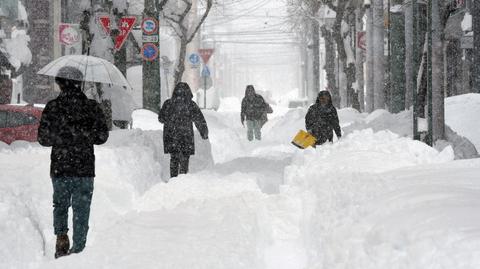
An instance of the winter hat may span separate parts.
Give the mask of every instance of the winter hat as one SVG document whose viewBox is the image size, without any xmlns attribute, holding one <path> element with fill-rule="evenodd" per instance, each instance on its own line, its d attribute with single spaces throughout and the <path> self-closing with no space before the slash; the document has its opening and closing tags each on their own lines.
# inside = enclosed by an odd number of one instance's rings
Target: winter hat
<svg viewBox="0 0 480 269">
<path fill-rule="evenodd" d="M 78 69 L 74 67 L 70 66 L 65 66 L 61 68 L 60 69 L 55 77 L 60 78 L 61 78 L 69 80 L 82 81 L 83 81 L 83 73 Z"/>
</svg>

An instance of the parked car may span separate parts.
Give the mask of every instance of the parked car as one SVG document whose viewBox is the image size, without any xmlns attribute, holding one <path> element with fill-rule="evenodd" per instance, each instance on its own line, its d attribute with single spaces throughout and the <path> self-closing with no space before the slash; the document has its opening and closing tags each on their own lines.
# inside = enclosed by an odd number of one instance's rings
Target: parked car
<svg viewBox="0 0 480 269">
<path fill-rule="evenodd" d="M 22 105 L 0 105 L 0 140 L 8 144 L 18 140 L 22 140 L 32 142 L 36 142 L 38 138 L 38 129 L 43 109 L 32 105 L 20 106 Z"/>
</svg>

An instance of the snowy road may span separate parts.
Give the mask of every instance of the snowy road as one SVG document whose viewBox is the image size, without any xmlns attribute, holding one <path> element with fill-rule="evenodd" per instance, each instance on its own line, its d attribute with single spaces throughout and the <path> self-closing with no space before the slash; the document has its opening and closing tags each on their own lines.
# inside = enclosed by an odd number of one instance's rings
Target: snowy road
<svg viewBox="0 0 480 269">
<path fill-rule="evenodd" d="M 53 260 L 54 239 L 51 222 L 51 186 L 48 180 L 48 150 L 33 144 L 16 143 L 13 147 L 0 146 L 0 237 L 0 268 L 266 268 L 270 269 L 335 268 L 480 268 L 480 218 L 477 213 L 480 203 L 480 160 L 453 161 L 451 148 L 439 152 L 422 144 L 387 131 L 355 130 L 339 142 L 313 150 L 300 151 L 288 144 L 292 134 L 302 126 L 303 110 L 280 110 L 265 128 L 264 142 L 247 143 L 236 112 L 207 112 L 207 120 L 211 129 L 211 144 L 199 144 L 200 150 L 192 164 L 193 173 L 163 184 L 161 179 L 162 169 L 168 161 L 162 153 L 159 131 L 140 131 L 114 132 L 109 144 L 97 148 L 97 174 L 87 250 L 81 254 Z M 364 116 L 344 109 L 340 114 L 344 127 Z M 147 113 L 138 124 L 156 128 Z"/>
</svg>

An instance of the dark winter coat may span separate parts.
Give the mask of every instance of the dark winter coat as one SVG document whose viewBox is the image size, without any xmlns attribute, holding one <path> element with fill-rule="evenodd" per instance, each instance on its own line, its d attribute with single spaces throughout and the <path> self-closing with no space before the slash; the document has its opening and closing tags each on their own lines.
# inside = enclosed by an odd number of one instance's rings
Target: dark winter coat
<svg viewBox="0 0 480 269">
<path fill-rule="evenodd" d="M 306 127 L 307 131 L 313 135 L 317 138 L 317 145 L 321 145 L 327 141 L 333 141 L 333 131 L 336 133 L 337 137 L 341 138 L 341 128 L 340 128 L 338 116 L 336 108 L 333 105 L 331 101 L 331 94 L 327 91 L 321 91 L 319 95 L 315 104 L 310 107 L 307 114 L 305 119 Z M 319 100 L 321 96 L 328 96 L 330 101 L 328 105 L 324 106 L 321 105 Z"/>
<path fill-rule="evenodd" d="M 38 132 L 38 141 L 42 146 L 52 147 L 51 158 L 51 177 L 95 177 L 95 164 L 94 145 L 100 145 L 107 141 L 109 134 L 105 116 L 101 108 L 97 102 L 93 100 L 89 100 L 80 90 L 64 90 L 58 97 L 47 104 L 43 112 Z"/>
<path fill-rule="evenodd" d="M 179 83 L 175 88 L 171 99 L 166 100 L 161 109 L 159 115 L 159 121 L 164 124 L 164 131 L 163 135 L 164 147 L 164 152 L 167 154 L 174 154 L 181 153 L 185 155 L 195 155 L 194 135 L 193 124 L 195 124 L 203 139 L 208 139 L 208 128 L 205 118 L 197 104 L 192 100 L 193 96 L 187 83 Z"/>
<path fill-rule="evenodd" d="M 263 97 L 260 95 L 255 93 L 254 87 L 247 87 L 245 94 L 245 96 L 242 101 L 241 112 L 241 118 L 242 124 L 245 120 L 254 121 L 259 121 L 266 122 L 267 113 L 271 113 L 273 112 L 269 104 L 265 102 Z"/>
</svg>

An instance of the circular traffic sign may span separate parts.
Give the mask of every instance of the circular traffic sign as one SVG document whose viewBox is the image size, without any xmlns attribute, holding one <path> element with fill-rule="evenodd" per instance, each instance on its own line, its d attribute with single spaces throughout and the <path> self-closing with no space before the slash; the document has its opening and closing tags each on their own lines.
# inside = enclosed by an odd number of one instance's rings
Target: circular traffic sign
<svg viewBox="0 0 480 269">
<path fill-rule="evenodd" d="M 156 19 L 152 18 L 144 18 L 142 22 L 142 29 L 144 33 L 148 35 L 156 33 L 156 32 L 158 28 L 158 23 Z"/>
<path fill-rule="evenodd" d="M 153 61 L 157 58 L 158 58 L 159 51 L 157 46 L 155 44 L 151 43 L 147 43 L 143 45 L 142 50 L 142 55 L 145 60 L 149 61 Z"/>
<path fill-rule="evenodd" d="M 189 60 L 192 65 L 198 65 L 200 62 L 200 56 L 198 54 L 194 53 L 193 53 L 189 56 Z"/>
</svg>

